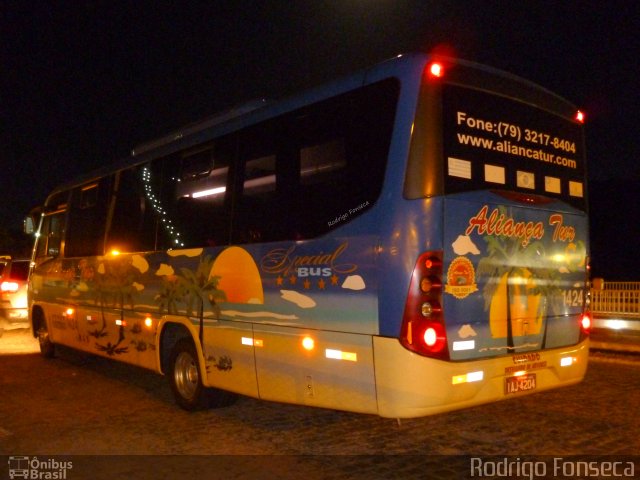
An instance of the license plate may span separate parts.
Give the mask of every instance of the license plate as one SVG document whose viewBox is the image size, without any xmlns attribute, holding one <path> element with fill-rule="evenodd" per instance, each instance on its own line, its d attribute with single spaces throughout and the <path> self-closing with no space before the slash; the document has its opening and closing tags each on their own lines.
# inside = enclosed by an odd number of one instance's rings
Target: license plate
<svg viewBox="0 0 640 480">
<path fill-rule="evenodd" d="M 530 391 L 536 389 L 536 374 L 534 373 L 524 375 L 512 377 L 507 377 L 505 380 L 505 395 L 513 394 L 525 391 Z"/>
</svg>

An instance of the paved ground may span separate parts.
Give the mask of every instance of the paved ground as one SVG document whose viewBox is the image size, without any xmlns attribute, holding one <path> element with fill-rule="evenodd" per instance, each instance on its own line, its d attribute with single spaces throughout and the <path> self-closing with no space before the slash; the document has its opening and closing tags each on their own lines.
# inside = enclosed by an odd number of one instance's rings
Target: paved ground
<svg viewBox="0 0 640 480">
<path fill-rule="evenodd" d="M 579 385 L 442 415 L 397 422 L 373 416 L 265 402 L 243 397 L 232 407 L 195 413 L 184 413 L 174 405 L 164 378 L 145 370 L 65 350 L 56 358 L 48 361 L 33 353 L 0 354 L 0 455 L 18 455 L 72 462 L 76 470 L 68 470 L 66 478 L 229 478 L 469 478 L 470 457 L 483 455 L 546 459 L 576 455 L 630 455 L 640 453 L 640 356 L 599 353 L 593 355 L 585 381 Z M 0 339 L 0 353 L 7 349 L 33 351 L 38 346 L 26 336 L 8 332 Z M 0 480 L 8 479 L 7 462 L 0 456 Z"/>
</svg>

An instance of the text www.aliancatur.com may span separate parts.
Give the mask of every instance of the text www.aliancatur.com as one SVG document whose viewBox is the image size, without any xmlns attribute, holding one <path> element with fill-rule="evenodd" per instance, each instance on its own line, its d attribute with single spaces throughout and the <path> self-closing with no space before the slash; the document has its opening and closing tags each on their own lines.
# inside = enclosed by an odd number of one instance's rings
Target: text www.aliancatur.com
<svg viewBox="0 0 640 480">
<path fill-rule="evenodd" d="M 509 154 L 537 160 L 548 163 L 551 163 L 565 167 L 574 169 L 578 168 L 576 160 L 556 155 L 552 153 L 546 152 L 541 149 L 531 148 L 513 144 L 511 141 L 507 140 L 493 141 L 495 140 L 466 134 L 458 133 L 457 137 L 460 144 Z"/>
</svg>

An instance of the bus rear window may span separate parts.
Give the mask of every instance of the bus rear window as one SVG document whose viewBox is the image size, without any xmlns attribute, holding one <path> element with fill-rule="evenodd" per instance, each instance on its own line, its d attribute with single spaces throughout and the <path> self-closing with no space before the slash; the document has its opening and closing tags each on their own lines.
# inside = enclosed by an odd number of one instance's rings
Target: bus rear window
<svg viewBox="0 0 640 480">
<path fill-rule="evenodd" d="M 586 190 L 584 183 L 585 174 L 582 126 L 578 123 L 524 102 L 474 89 L 446 84 L 443 88 L 443 137 L 445 193 L 490 189 L 515 191 L 557 198 L 578 208 L 584 209 Z"/>
</svg>

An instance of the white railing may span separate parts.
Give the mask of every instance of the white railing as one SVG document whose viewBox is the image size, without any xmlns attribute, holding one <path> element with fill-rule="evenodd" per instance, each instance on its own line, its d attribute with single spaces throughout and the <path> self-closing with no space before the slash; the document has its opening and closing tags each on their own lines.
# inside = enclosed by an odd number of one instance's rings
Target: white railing
<svg viewBox="0 0 640 480">
<path fill-rule="evenodd" d="M 597 279 L 593 283 L 593 287 L 591 291 L 591 300 L 592 310 L 595 315 L 601 314 L 605 314 L 609 315 L 614 314 L 624 316 L 636 316 L 640 317 L 640 282 L 608 282 Z"/>
<path fill-rule="evenodd" d="M 602 280 L 602 288 L 605 290 L 610 290 L 631 291 L 640 291 L 640 282 L 616 282 L 606 281 Z"/>
</svg>

